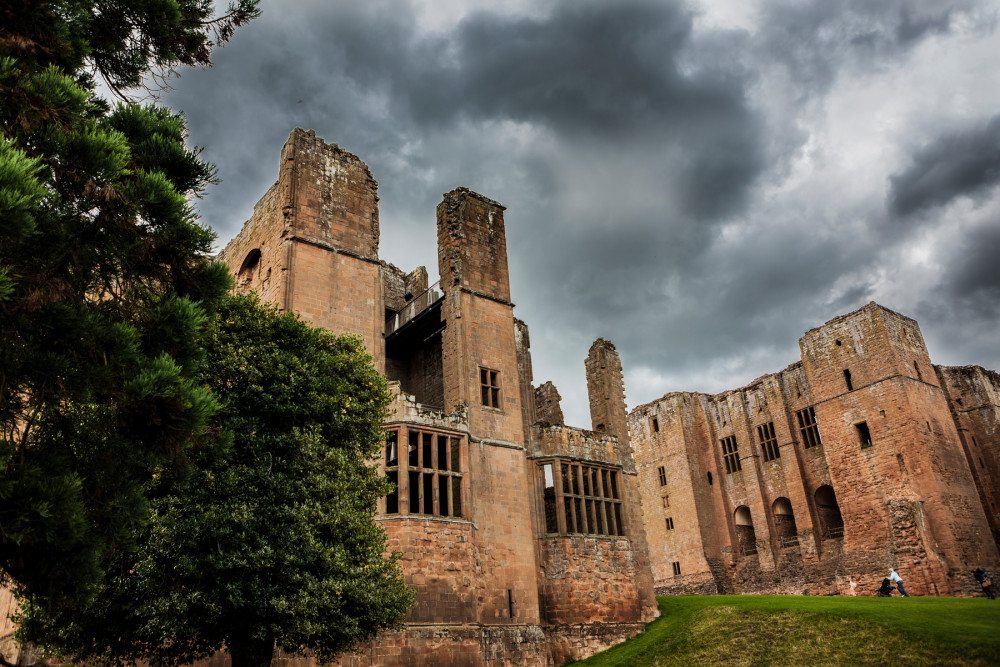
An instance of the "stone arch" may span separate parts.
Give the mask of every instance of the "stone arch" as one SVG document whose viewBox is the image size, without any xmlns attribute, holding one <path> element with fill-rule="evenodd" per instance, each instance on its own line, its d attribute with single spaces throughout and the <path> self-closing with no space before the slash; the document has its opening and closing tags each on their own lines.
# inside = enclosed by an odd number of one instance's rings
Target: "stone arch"
<svg viewBox="0 0 1000 667">
<path fill-rule="evenodd" d="M 843 536 L 844 523 L 834 489 L 829 485 L 822 485 L 816 491 L 814 497 L 822 531 L 822 538 L 834 538 Z"/>
<path fill-rule="evenodd" d="M 774 520 L 777 537 L 782 546 L 791 546 L 797 543 L 797 530 L 794 517 L 794 514 L 790 500 L 784 497 L 779 497 L 774 502 L 772 506 L 772 513 Z"/>
<path fill-rule="evenodd" d="M 746 506 L 738 506 L 734 513 L 734 517 L 738 547 L 743 555 L 748 555 L 756 553 L 756 536 L 750 509 Z"/>
<path fill-rule="evenodd" d="M 243 262 L 237 275 L 236 284 L 236 288 L 239 293 L 248 293 L 252 288 L 252 284 L 259 267 L 261 256 L 261 251 L 256 248 L 249 252 Z"/>
</svg>

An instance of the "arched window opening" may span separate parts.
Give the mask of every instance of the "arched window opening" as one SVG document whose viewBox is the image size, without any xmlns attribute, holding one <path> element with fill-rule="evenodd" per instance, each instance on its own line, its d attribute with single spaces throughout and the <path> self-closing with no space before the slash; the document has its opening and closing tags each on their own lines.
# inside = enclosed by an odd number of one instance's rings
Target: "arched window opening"
<svg viewBox="0 0 1000 667">
<path fill-rule="evenodd" d="M 740 506 L 735 511 L 734 515 L 737 540 L 740 551 L 743 555 L 752 555 L 757 553 L 756 538 L 754 526 L 749 508 L 745 506 Z"/>
<path fill-rule="evenodd" d="M 260 249 L 252 249 L 243 262 L 237 275 L 236 288 L 239 293 L 248 293 L 252 288 L 253 282 L 260 264 L 261 254 Z"/>
<path fill-rule="evenodd" d="M 789 499 L 782 497 L 775 500 L 772 507 L 772 511 L 778 540 L 781 547 L 790 547 L 798 544 L 798 538 L 794 515 Z"/>
<path fill-rule="evenodd" d="M 844 536 L 844 523 L 834 490 L 830 485 L 823 485 L 818 488 L 815 494 L 815 501 L 822 531 L 823 539 L 839 538 Z"/>
</svg>

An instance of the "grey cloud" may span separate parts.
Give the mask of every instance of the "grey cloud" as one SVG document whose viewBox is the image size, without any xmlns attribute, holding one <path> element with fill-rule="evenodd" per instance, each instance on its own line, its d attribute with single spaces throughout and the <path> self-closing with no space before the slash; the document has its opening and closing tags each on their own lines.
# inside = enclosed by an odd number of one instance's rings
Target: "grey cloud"
<svg viewBox="0 0 1000 667">
<path fill-rule="evenodd" d="M 1000 181 L 1000 114 L 986 122 L 970 128 L 946 133 L 914 152 L 910 166 L 890 178 L 889 207 L 896 216 L 907 216 L 920 211 L 945 204 L 960 196 L 974 196 L 984 193 Z"/>
</svg>

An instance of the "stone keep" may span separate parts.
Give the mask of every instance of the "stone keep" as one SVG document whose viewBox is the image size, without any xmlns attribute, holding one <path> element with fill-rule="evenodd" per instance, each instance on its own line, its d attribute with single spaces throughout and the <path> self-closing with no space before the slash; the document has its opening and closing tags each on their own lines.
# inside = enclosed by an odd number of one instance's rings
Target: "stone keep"
<svg viewBox="0 0 1000 667">
<path fill-rule="evenodd" d="M 627 432 L 620 359 L 611 343 L 597 340 L 586 361 L 595 430 L 564 426 L 555 387 L 533 388 L 528 327 L 514 316 L 510 293 L 503 205 L 462 187 L 445 194 L 436 211 L 440 283 L 431 286 L 424 267 L 407 272 L 378 259 L 379 227 L 377 185 L 366 165 L 354 155 L 296 128 L 283 149 L 277 182 L 256 205 L 252 217 L 219 256 L 236 275 L 238 291 L 256 290 L 262 298 L 323 328 L 360 335 L 378 367 L 396 386 L 381 467 L 398 489 L 380 502 L 378 517 L 417 597 L 403 631 L 383 634 L 360 654 L 342 657 L 342 665 L 557 665 L 592 654 L 640 632 L 657 614 L 636 473 Z M 540 401 L 545 422 L 535 419 Z"/>
<path fill-rule="evenodd" d="M 762 377 L 745 387 L 715 395 L 675 392 L 633 410 L 629 416 L 657 594 L 716 593 L 871 594 L 893 566 L 903 578 L 908 592 L 920 595 L 981 595 L 969 571 L 979 566 L 995 572 L 1000 564 L 995 536 L 999 534 L 997 477 L 1000 472 L 1000 375 L 977 367 L 951 368 L 932 365 L 916 321 L 873 303 L 806 333 L 799 342 L 802 359 L 778 373 Z"/>
</svg>

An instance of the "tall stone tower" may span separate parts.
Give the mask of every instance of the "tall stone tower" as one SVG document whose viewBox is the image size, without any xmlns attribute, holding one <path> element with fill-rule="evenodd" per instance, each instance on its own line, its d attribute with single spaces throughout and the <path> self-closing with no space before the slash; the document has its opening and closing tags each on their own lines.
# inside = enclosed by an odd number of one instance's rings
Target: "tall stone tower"
<svg viewBox="0 0 1000 667">
<path fill-rule="evenodd" d="M 255 206 L 252 217 L 218 257 L 232 268 L 240 291 L 256 290 L 263 300 L 277 304 L 283 310 L 294 311 L 317 327 L 360 335 L 380 370 L 385 371 L 384 345 L 382 338 L 384 316 L 380 264 L 378 257 L 379 229 L 377 183 L 366 165 L 358 157 L 301 129 L 295 129 L 282 149 L 278 180 Z"/>
</svg>

